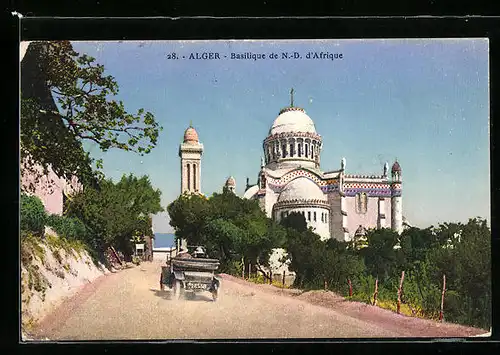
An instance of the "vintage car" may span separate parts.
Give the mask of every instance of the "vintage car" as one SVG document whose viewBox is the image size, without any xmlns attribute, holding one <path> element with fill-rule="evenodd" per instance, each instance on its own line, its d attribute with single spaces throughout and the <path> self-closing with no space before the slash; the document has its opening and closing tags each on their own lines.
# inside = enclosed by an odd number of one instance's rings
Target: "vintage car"
<svg viewBox="0 0 500 355">
<path fill-rule="evenodd" d="M 178 257 L 173 257 L 167 266 L 162 266 L 162 270 L 160 282 L 160 287 L 163 292 L 165 284 L 173 291 L 173 298 L 178 300 L 185 291 L 192 292 L 210 292 L 214 301 L 216 301 L 219 295 L 221 280 L 215 274 L 220 262 L 216 259 L 211 259 L 203 257 L 188 258 Z"/>
</svg>

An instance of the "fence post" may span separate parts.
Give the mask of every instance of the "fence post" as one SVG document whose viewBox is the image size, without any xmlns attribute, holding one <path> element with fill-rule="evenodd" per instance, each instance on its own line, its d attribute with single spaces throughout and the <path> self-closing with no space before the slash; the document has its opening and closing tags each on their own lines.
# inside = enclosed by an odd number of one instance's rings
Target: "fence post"
<svg viewBox="0 0 500 355">
<path fill-rule="evenodd" d="M 245 268 L 244 259 L 243 256 L 241 260 L 242 270 L 242 278 L 245 279 Z"/>
<path fill-rule="evenodd" d="M 351 280 L 349 279 L 348 278 L 349 292 L 349 296 L 352 297 L 353 292 Z"/>
<path fill-rule="evenodd" d="M 282 286 L 283 289 L 285 286 L 285 271 L 283 271 Z"/>
<path fill-rule="evenodd" d="M 444 301 L 444 297 L 446 289 L 446 278 L 444 273 L 443 276 L 443 284 L 442 295 L 441 304 L 439 320 L 442 322 L 443 320 L 443 315 L 444 317 L 443 311 Z"/>
<path fill-rule="evenodd" d="M 326 278 L 324 278 L 324 290 L 327 291 L 328 287 Z"/>
<path fill-rule="evenodd" d="M 400 310 L 401 298 L 402 288 L 404 279 L 404 275 L 405 273 L 403 270 L 402 272 L 399 289 L 398 290 L 397 308 L 397 313 L 400 314 Z"/>
<path fill-rule="evenodd" d="M 250 279 L 251 277 L 251 262 L 250 261 L 248 265 L 248 269 L 247 278 Z"/>
<path fill-rule="evenodd" d="M 272 271 L 271 269 L 269 273 L 270 279 L 270 283 L 272 286 L 273 280 L 273 276 Z"/>
<path fill-rule="evenodd" d="M 373 297 L 374 299 L 373 304 L 375 307 L 377 303 L 378 289 L 378 279 L 377 277 L 375 284 L 375 289 Z"/>
</svg>

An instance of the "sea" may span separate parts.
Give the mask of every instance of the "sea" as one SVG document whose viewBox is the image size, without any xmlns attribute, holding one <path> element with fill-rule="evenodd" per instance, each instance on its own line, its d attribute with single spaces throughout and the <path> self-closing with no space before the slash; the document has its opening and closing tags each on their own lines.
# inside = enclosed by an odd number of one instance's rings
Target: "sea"
<svg viewBox="0 0 500 355">
<path fill-rule="evenodd" d="M 154 233 L 155 236 L 154 245 L 155 248 L 163 248 L 174 247 L 175 245 L 175 234 L 173 233 Z"/>
</svg>

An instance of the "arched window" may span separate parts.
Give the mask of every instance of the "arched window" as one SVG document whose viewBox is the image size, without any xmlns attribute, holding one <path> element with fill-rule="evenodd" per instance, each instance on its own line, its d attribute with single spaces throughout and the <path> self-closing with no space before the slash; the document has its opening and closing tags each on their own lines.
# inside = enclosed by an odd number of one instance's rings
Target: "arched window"
<svg viewBox="0 0 500 355">
<path fill-rule="evenodd" d="M 311 221 L 311 213 L 312 212 L 308 211 L 308 221 Z"/>
<path fill-rule="evenodd" d="M 305 157 L 307 158 L 309 154 L 309 146 L 306 142 L 305 147 Z"/>
<path fill-rule="evenodd" d="M 197 165 L 195 164 L 193 164 L 193 190 L 196 191 L 197 191 Z"/>
<path fill-rule="evenodd" d="M 283 153 L 282 155 L 284 159 L 287 155 L 286 144 L 286 143 L 283 143 L 282 146 L 282 153 Z"/>
<path fill-rule="evenodd" d="M 360 193 L 356 194 L 355 200 L 356 208 L 356 213 L 361 214 L 365 214 L 367 211 L 367 194 L 363 192 L 364 193 Z"/>
<path fill-rule="evenodd" d="M 312 144 L 311 147 L 311 159 L 314 159 L 314 154 L 315 148 L 316 148 L 314 144 Z"/>
<path fill-rule="evenodd" d="M 301 157 L 302 155 L 302 143 L 298 143 L 298 157 Z"/>
<path fill-rule="evenodd" d="M 190 191 L 191 183 L 191 165 L 189 164 L 187 164 L 187 190 Z"/>
<path fill-rule="evenodd" d="M 316 211 L 314 211 L 313 215 L 313 219 L 315 223 L 317 220 L 317 215 Z"/>
<path fill-rule="evenodd" d="M 290 148 L 290 156 L 293 157 L 295 153 L 294 148 L 294 143 L 292 142 L 289 144 Z"/>
</svg>

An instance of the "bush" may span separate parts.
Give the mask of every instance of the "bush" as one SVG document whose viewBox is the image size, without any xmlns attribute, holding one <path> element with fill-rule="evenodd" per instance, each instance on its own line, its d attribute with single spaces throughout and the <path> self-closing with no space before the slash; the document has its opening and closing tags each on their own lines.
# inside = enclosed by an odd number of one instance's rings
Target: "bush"
<svg viewBox="0 0 500 355">
<path fill-rule="evenodd" d="M 60 236 L 70 239 L 86 240 L 88 233 L 87 228 L 84 223 L 79 220 L 78 218 L 74 218 L 56 215 L 49 215 L 46 221 L 47 225 L 53 228 L 56 233 Z"/>
<path fill-rule="evenodd" d="M 38 197 L 34 196 L 30 196 L 24 193 L 22 193 L 20 197 L 20 228 L 23 235 L 29 232 L 39 236 L 42 236 L 44 232 L 47 215 L 45 208 L 42 202 Z"/>
</svg>

